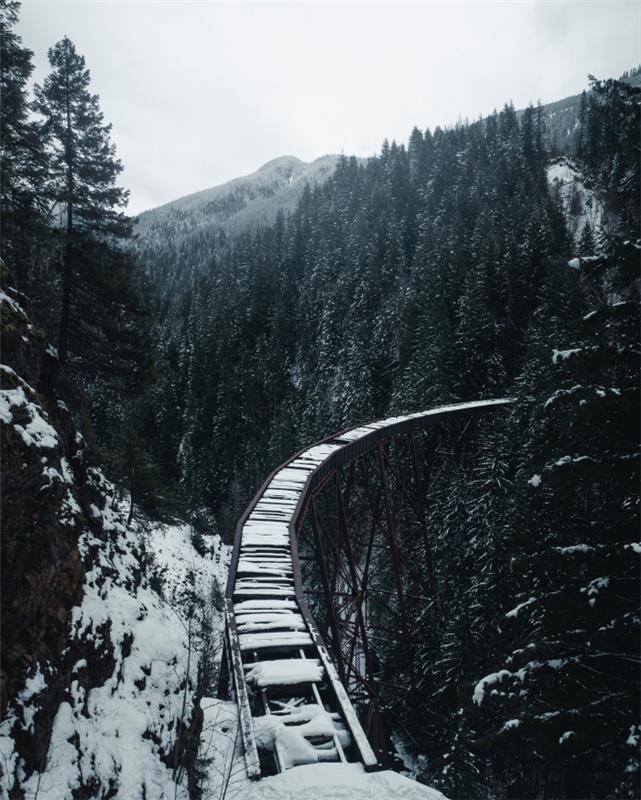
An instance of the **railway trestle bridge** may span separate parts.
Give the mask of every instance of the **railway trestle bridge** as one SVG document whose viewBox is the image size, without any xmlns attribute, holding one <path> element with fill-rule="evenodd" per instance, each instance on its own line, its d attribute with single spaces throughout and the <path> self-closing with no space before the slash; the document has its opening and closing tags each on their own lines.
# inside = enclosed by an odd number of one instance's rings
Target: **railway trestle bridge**
<svg viewBox="0 0 641 800">
<path fill-rule="evenodd" d="M 443 474 L 464 460 L 480 416 L 510 405 L 511 399 L 496 399 L 445 406 L 352 428 L 300 451 L 269 476 L 238 522 L 225 597 L 225 640 L 219 692 L 237 702 L 247 776 L 254 779 L 301 764 L 329 761 L 362 763 L 367 771 L 389 765 L 388 723 L 393 710 L 384 704 L 385 685 L 400 681 L 410 700 L 416 691 L 412 628 L 419 612 L 429 604 L 438 604 L 443 587 L 437 586 L 426 508 Z M 387 675 L 381 650 L 396 652 L 397 673 Z M 407 592 L 409 584 L 425 586 L 422 596 Z"/>
</svg>

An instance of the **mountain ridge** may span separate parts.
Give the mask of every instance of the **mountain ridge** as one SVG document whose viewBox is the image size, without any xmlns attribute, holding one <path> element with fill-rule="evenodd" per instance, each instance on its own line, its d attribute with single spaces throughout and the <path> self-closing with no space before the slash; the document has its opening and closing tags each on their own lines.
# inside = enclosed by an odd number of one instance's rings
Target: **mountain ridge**
<svg viewBox="0 0 641 800">
<path fill-rule="evenodd" d="M 240 176 L 221 184 L 186 195 L 140 214 L 137 220 L 136 231 L 141 239 L 152 245 L 155 239 L 181 238 L 202 232 L 219 229 L 228 233 L 237 233 L 245 229 L 272 222 L 280 210 L 286 212 L 294 208 L 307 185 L 316 186 L 328 179 L 333 172 L 341 156 L 334 154 L 327 154 L 308 162 L 291 155 L 280 156 L 270 160 L 248 175 Z"/>
<path fill-rule="evenodd" d="M 293 155 L 282 155 L 269 160 L 252 172 L 217 185 L 184 195 L 161 205 L 144 211 L 137 217 L 136 232 L 146 247 L 155 248 L 168 240 L 178 240 L 205 232 L 219 231 L 234 234 L 273 222 L 280 210 L 286 213 L 294 209 L 307 184 L 313 187 L 321 184 L 331 177 L 341 156 L 336 154 L 326 154 L 308 162 Z M 548 140 L 555 154 L 569 154 L 573 133 L 577 126 L 582 94 L 578 93 L 543 105 Z M 622 79 L 634 86 L 641 85 L 641 68 L 634 68 L 623 74 Z M 522 116 L 524 109 L 519 109 L 516 114 Z M 356 157 L 363 164 L 367 158 Z"/>
<path fill-rule="evenodd" d="M 327 154 L 307 163 L 296 156 L 286 154 L 269 160 L 252 172 L 232 178 L 222 183 L 182 195 L 174 199 L 145 210 L 136 216 L 141 217 L 189 199 L 206 196 L 216 191 L 253 178 L 259 174 L 265 172 L 270 168 L 276 167 L 287 162 L 303 165 L 310 165 L 319 160 L 334 156 Z"/>
</svg>

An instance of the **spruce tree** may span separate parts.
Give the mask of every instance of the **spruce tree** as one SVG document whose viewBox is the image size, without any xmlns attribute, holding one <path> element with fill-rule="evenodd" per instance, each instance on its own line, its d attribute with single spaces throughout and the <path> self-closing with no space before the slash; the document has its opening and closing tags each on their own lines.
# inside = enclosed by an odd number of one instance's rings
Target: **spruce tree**
<svg viewBox="0 0 641 800">
<path fill-rule="evenodd" d="M 98 97 L 90 92 L 90 72 L 69 38 L 65 37 L 48 51 L 52 71 L 41 86 L 36 86 L 34 107 L 43 120 L 42 131 L 49 153 L 49 172 L 45 190 L 47 196 L 56 207 L 64 221 L 62 296 L 58 340 L 59 362 L 66 362 L 69 346 L 69 330 L 72 295 L 76 287 L 83 260 L 83 245 L 88 236 L 111 242 L 129 235 L 131 230 L 130 222 L 119 209 L 126 205 L 128 192 L 116 185 L 117 177 L 123 168 L 115 153 L 115 147 L 110 140 L 111 125 L 105 124 Z"/>
<path fill-rule="evenodd" d="M 535 796 L 542 793 L 570 798 L 633 797 L 638 786 L 638 738 L 639 600 L 638 525 L 639 448 L 638 217 L 632 206 L 629 186 L 612 176 L 639 175 L 639 149 L 623 146 L 633 140 L 639 124 L 639 96 L 609 83 L 594 88 L 592 119 L 617 120 L 615 138 L 609 123 L 591 127 L 584 141 L 592 155 L 585 167 L 593 173 L 600 202 L 606 203 L 616 234 L 599 236 L 595 252 L 569 260 L 569 268 L 557 263 L 547 275 L 530 333 L 532 341 L 521 385 L 524 396 L 521 427 L 513 438 L 524 441 L 513 504 L 514 555 L 510 567 L 515 596 L 505 600 L 503 648 L 510 656 L 477 683 L 474 697 L 484 716 L 495 757 L 503 759 L 508 796 Z"/>
<path fill-rule="evenodd" d="M 34 264 L 40 255 L 40 245 L 45 234 L 46 210 L 40 194 L 47 164 L 45 153 L 36 123 L 30 118 L 27 91 L 27 85 L 33 70 L 32 51 L 23 47 L 21 37 L 13 30 L 18 20 L 20 4 L 9 0 L 0 0 L 0 98 L 2 109 L 0 122 L 0 255 L 14 273 L 19 289 L 23 292 L 29 292 L 31 274 Z"/>
</svg>

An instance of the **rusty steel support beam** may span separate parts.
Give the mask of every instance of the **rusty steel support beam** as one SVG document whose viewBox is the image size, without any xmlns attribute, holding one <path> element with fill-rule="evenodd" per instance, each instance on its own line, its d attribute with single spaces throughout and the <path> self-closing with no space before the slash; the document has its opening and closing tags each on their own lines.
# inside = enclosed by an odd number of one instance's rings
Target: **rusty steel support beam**
<svg viewBox="0 0 641 800">
<path fill-rule="evenodd" d="M 419 509 L 418 508 L 419 523 L 422 534 L 424 551 L 431 590 L 437 603 L 439 602 L 439 589 L 434 568 L 434 562 L 430 545 L 427 526 L 424 485 L 425 487 L 424 473 L 419 468 L 417 460 L 415 436 L 413 431 L 410 436 L 411 442 L 410 460 L 416 483 Z M 430 445 L 427 477 L 429 478 L 440 427 L 436 426 Z"/>
<path fill-rule="evenodd" d="M 405 659 L 413 693 L 416 689 L 407 603 L 432 599 L 406 592 L 401 567 L 401 548 L 410 541 L 401 542 L 399 524 L 408 521 L 416 532 L 414 517 L 407 517 L 410 505 L 419 518 L 426 554 L 430 552 L 425 501 L 444 468 L 443 464 L 434 478 L 419 471 L 414 431 L 428 431 L 446 422 L 469 421 L 475 414 L 510 405 L 511 399 L 500 399 L 456 404 L 352 428 L 305 448 L 272 472 L 238 522 L 225 596 L 226 626 L 226 655 L 229 659 L 230 680 L 238 706 L 243 747 L 249 777 L 256 778 L 261 775 L 244 669 L 256 656 L 241 647 L 244 634 L 237 632 L 234 607 L 246 594 L 247 580 L 235 581 L 243 547 L 251 552 L 259 543 L 274 538 L 270 546 L 290 555 L 293 584 L 284 587 L 301 614 L 311 641 L 306 647 L 318 656 L 324 671 L 323 701 L 342 718 L 353 741 L 352 755 L 369 770 L 380 766 L 346 693 L 349 676 L 370 701 L 369 731 L 384 750 L 384 728 L 380 710 L 378 682 L 375 673 L 379 653 L 375 628 L 368 617 L 368 600 L 379 594 L 396 598 L 396 603 L 370 603 L 369 612 L 384 624 L 389 621 L 396 630 L 400 624 Z M 300 541 L 305 557 L 314 552 L 323 592 L 308 591 L 324 600 L 337 654 L 332 660 L 305 600 L 299 552 L 299 535 L 303 534 L 303 524 L 310 509 L 310 528 L 314 538 L 313 549 Z M 336 518 L 326 530 L 318 505 L 312 503 L 323 490 L 334 484 L 337 494 Z M 369 479 L 362 486 L 355 480 L 359 462 L 364 477 L 368 475 L 364 456 L 378 458 L 378 491 L 374 500 Z M 388 591 L 390 574 L 384 575 L 383 541 L 391 554 L 394 591 Z M 465 426 L 446 456 L 461 461 Z M 389 448 L 394 461 L 385 456 L 384 444 L 409 435 L 407 446 Z M 366 523 L 357 510 L 369 506 L 371 517 Z M 262 520 L 270 524 L 272 517 L 283 524 L 261 530 Z M 256 588 L 268 589 L 271 581 L 263 579 Z M 338 472 L 347 468 L 345 481 L 342 485 Z M 397 470 L 399 461 L 407 465 L 408 460 L 415 465 Z M 345 664 L 345 645 L 348 641 L 349 663 Z M 438 458 L 435 439 L 431 460 Z M 412 536 L 412 548 L 421 542 Z"/>
<path fill-rule="evenodd" d="M 366 628 L 362 612 L 362 595 L 358 586 L 358 578 L 354 561 L 349 532 L 347 525 L 347 516 L 345 502 L 337 476 L 336 475 L 335 484 L 339 502 L 339 525 L 342 529 L 352 585 L 353 597 L 353 602 L 361 631 L 363 646 L 363 650 L 366 662 L 368 673 L 370 662 Z M 353 640 L 356 641 L 356 635 Z"/>
<path fill-rule="evenodd" d="M 346 678 L 345 667 L 341 647 L 341 639 L 335 613 L 334 598 L 331 593 L 327 573 L 318 527 L 318 516 L 315 498 L 312 502 L 311 517 L 311 523 L 318 562 L 321 574 L 321 580 L 326 601 L 330 627 L 334 641 L 334 652 L 338 670 L 342 683 L 346 685 Z"/>
<path fill-rule="evenodd" d="M 366 596 L 369 580 L 369 569 L 371 561 L 372 553 L 374 549 L 374 542 L 376 530 L 378 523 L 378 518 L 380 514 L 380 504 L 381 494 L 379 493 L 377 508 L 373 517 L 369 533 L 366 556 L 362 579 L 361 592 L 364 599 Z"/>
<path fill-rule="evenodd" d="M 389 495 L 383 454 L 382 443 L 378 443 L 378 455 L 381 483 L 387 520 L 386 532 L 392 553 L 393 565 L 393 571 L 399 607 L 399 612 L 403 637 L 403 646 L 406 664 L 413 690 L 415 691 L 415 685 L 410 631 L 407 618 L 400 569 L 400 561 Z"/>
<path fill-rule="evenodd" d="M 378 492 L 375 506 L 372 502 L 369 492 L 366 488 L 364 493 L 368 502 L 369 507 L 372 514 L 372 522 L 373 526 L 377 526 L 384 535 L 384 529 L 380 522 L 381 510 L 381 503 L 383 495 L 382 489 L 379 481 L 378 486 Z M 365 467 L 365 459 L 360 459 L 361 469 L 366 487 L 369 483 L 368 474 Z M 381 546 L 372 544 L 373 549 Z"/>
</svg>

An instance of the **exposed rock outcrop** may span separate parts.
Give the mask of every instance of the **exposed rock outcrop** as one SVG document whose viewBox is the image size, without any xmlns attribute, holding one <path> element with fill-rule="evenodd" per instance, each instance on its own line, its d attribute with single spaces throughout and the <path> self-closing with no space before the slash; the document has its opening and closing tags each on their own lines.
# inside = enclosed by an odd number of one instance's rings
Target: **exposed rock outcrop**
<svg viewBox="0 0 641 800">
<path fill-rule="evenodd" d="M 55 350 L 46 344 L 44 334 L 32 325 L 16 294 L 7 289 L 0 294 L 2 358 L 0 369 L 0 403 L 2 471 L 2 579 L 1 598 L 2 620 L 1 710 L 3 718 L 8 714 L 8 704 L 22 693 L 36 690 L 41 681 L 28 685 L 45 665 L 56 665 L 55 678 L 50 675 L 30 728 L 16 739 L 27 769 L 37 769 L 46 756 L 54 716 L 71 676 L 71 658 L 64 659 L 69 612 L 81 599 L 84 569 L 78 546 L 80 535 L 88 527 L 98 536 L 104 536 L 101 523 L 90 510 L 102 504 L 99 488 L 87 471 L 83 442 L 64 403 L 57 398 L 52 388 L 57 362 Z"/>
<path fill-rule="evenodd" d="M 201 654 L 214 640 L 205 641 L 193 618 L 197 602 L 199 623 L 213 614 L 212 587 L 224 565 L 218 537 L 204 558 L 191 547 L 189 526 L 155 527 L 149 535 L 138 522 L 127 528 L 127 512 L 114 501 L 114 488 L 87 460 L 87 451 L 68 411 L 53 389 L 57 355 L 30 321 L 17 293 L 5 288 L 0 294 L 2 353 L 0 400 L 2 463 L 2 684 L 0 734 L 0 796 L 18 799 L 40 795 L 58 798 L 187 798 L 194 779 L 184 753 L 197 747 L 200 719 L 193 711 Z M 185 585 L 199 588 L 198 596 L 187 604 L 179 591 Z M 170 569 L 176 586 L 163 577 Z M 171 586 L 172 597 L 162 595 Z"/>
</svg>

